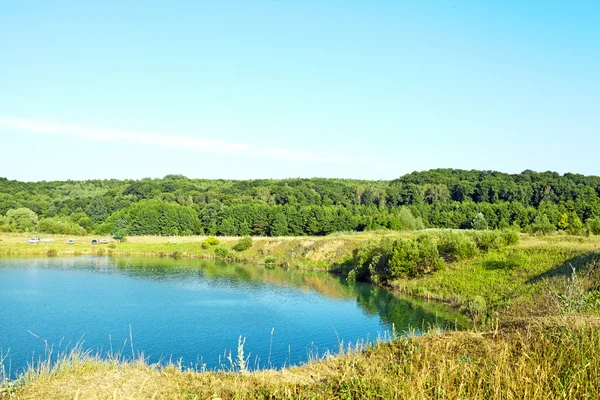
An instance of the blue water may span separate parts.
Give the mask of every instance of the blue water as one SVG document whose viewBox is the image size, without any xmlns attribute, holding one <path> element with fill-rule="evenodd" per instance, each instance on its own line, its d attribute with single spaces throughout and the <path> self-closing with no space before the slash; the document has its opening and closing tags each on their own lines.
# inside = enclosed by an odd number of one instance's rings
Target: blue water
<svg viewBox="0 0 600 400">
<path fill-rule="evenodd" d="M 420 329 L 432 325 L 455 327 L 462 319 L 444 305 L 396 297 L 384 289 L 364 284 L 348 285 L 338 277 L 329 274 L 210 261 L 136 258 L 80 257 L 78 258 L 0 259 L 0 345 L 5 373 L 15 376 L 33 361 L 47 358 L 48 347 L 55 354 L 79 344 L 85 349 L 102 353 L 120 353 L 125 357 L 142 353 L 151 362 L 181 361 L 181 365 L 196 368 L 218 368 L 229 364 L 225 356 L 230 350 L 235 358 L 239 336 L 246 338 L 244 349 L 252 368 L 278 367 L 305 362 L 310 357 L 339 349 L 340 342 L 372 341 L 390 331 L 393 323 L 399 332 L 412 328 Z"/>
</svg>

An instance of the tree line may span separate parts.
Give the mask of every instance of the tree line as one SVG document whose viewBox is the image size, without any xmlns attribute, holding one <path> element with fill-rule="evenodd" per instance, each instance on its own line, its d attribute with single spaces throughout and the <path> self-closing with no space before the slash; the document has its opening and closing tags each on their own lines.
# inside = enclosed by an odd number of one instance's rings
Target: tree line
<svg viewBox="0 0 600 400">
<path fill-rule="evenodd" d="M 70 234 L 92 233 L 130 235 L 192 235 L 196 234 L 281 236 L 322 235 L 340 231 L 360 231 L 381 229 L 402 230 L 416 230 L 429 227 L 463 229 L 497 229 L 510 228 L 537 233 L 565 230 L 575 234 L 588 233 L 600 234 L 600 177 L 558 173 L 525 171 L 519 174 L 508 174 L 492 171 L 438 169 L 407 174 L 393 181 L 375 181 L 321 178 L 272 180 L 217 180 L 191 179 L 181 175 L 169 175 L 161 179 L 22 182 L 0 178 L 0 230 L 20 232 L 30 231 Z"/>
</svg>

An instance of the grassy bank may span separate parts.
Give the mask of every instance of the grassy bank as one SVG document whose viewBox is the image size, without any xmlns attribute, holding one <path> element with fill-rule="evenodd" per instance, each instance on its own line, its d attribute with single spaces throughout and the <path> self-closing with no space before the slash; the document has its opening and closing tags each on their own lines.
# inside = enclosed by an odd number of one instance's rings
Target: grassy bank
<svg viewBox="0 0 600 400">
<path fill-rule="evenodd" d="M 234 398 L 239 399 L 312 398 L 463 398 L 476 399 L 499 398 L 595 398 L 600 384 L 600 323 L 597 317 L 600 310 L 600 258 L 598 237 L 587 238 L 559 235 L 540 237 L 521 235 L 518 243 L 477 253 L 465 259 L 447 261 L 444 268 L 416 277 L 386 282 L 400 292 L 447 301 L 458 306 L 476 323 L 476 332 L 430 333 L 421 337 L 398 338 L 394 342 L 338 354 L 334 357 L 279 371 L 246 371 L 212 372 L 181 371 L 177 366 L 164 367 L 138 362 L 107 361 L 97 357 L 75 353 L 54 367 L 44 366 L 28 371 L 18 385 L 4 388 L 4 398 L 36 399 L 133 398 Z M 91 245 L 91 238 L 75 238 L 76 245 L 68 245 L 55 238 L 55 243 L 35 245 L 25 243 L 26 237 L 1 236 L 0 253 L 42 255 L 49 249 L 56 248 L 56 255 L 98 254 L 101 249 L 104 254 L 215 258 L 215 248 L 223 248 L 249 262 L 263 263 L 271 256 L 277 264 L 306 268 L 326 268 L 344 263 L 365 242 L 383 237 L 411 239 L 420 233 L 387 233 L 341 234 L 315 238 L 254 238 L 251 248 L 237 252 L 233 249 L 241 238 L 218 238 L 220 242 L 203 249 L 204 237 L 159 238 L 155 237 L 134 237 L 113 246 Z"/>
<path fill-rule="evenodd" d="M 99 255 L 124 256 L 143 256 L 189 258 L 223 259 L 260 264 L 269 263 L 276 265 L 310 269 L 327 270 L 344 260 L 365 239 L 365 235 L 342 235 L 322 237 L 258 237 L 252 238 L 252 247 L 243 251 L 237 251 L 233 248 L 240 241 L 240 237 L 217 237 L 216 244 L 204 245 L 208 237 L 200 236 L 177 236 L 171 237 L 149 236 L 128 237 L 126 241 L 119 243 L 109 238 L 109 244 L 92 245 L 92 239 L 103 239 L 97 236 L 76 237 L 59 235 L 9 234 L 0 234 L 0 255 L 64 256 Z M 32 236 L 51 239 L 49 243 L 30 244 L 25 241 Z M 66 244 L 71 238 L 76 244 Z"/>
<path fill-rule="evenodd" d="M 536 322 L 509 330 L 482 333 L 466 332 L 451 332 L 401 339 L 358 352 L 346 352 L 322 361 L 278 371 L 200 373 L 181 370 L 175 366 L 163 367 L 146 365 L 143 361 L 128 363 L 100 360 L 93 357 L 71 356 L 55 368 L 33 371 L 24 378 L 23 385 L 9 389 L 4 396 L 22 399 L 148 399 L 152 398 L 223 399 L 379 399 L 466 398 L 470 399 L 515 398 L 539 399 L 556 398 L 595 398 L 600 382 L 600 338 L 597 320 L 561 319 L 547 324 Z"/>
</svg>

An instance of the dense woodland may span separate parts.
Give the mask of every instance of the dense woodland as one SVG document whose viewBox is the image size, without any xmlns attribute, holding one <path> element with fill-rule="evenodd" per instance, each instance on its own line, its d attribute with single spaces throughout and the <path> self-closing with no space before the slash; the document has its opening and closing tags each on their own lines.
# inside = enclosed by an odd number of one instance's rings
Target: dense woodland
<svg viewBox="0 0 600 400">
<path fill-rule="evenodd" d="M 381 229 L 400 230 L 414 230 L 431 227 L 469 229 L 489 229 L 510 228 L 537 233 L 565 230 L 574 234 L 600 234 L 600 177 L 558 173 L 525 171 L 519 174 L 508 174 L 492 171 L 439 169 L 408 174 L 392 181 L 371 181 L 338 179 L 232 180 L 190 179 L 180 175 L 169 175 L 161 179 L 22 182 L 0 178 L 0 231 L 76 234 L 93 233 L 119 235 L 258 235 L 262 236 L 305 235 L 324 235 L 340 231 L 357 231 Z"/>
</svg>

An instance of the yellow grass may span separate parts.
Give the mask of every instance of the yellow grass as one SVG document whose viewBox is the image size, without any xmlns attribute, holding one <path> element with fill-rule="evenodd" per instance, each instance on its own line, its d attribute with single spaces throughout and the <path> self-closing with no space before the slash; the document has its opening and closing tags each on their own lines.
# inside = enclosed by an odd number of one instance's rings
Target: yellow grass
<svg viewBox="0 0 600 400">
<path fill-rule="evenodd" d="M 175 366 L 149 366 L 142 362 L 124 363 L 74 355 L 55 368 L 33 372 L 24 378 L 24 385 L 11 389 L 12 398 L 19 399 L 302 399 L 549 399 L 559 398 L 596 399 L 600 385 L 600 335 L 598 319 L 557 319 L 548 324 L 531 323 L 518 328 L 480 333 L 466 332 L 433 333 L 420 337 L 410 337 L 362 351 L 348 352 L 303 366 L 276 371 L 271 370 L 248 373 L 232 372 L 206 372 L 182 371 Z"/>
</svg>

